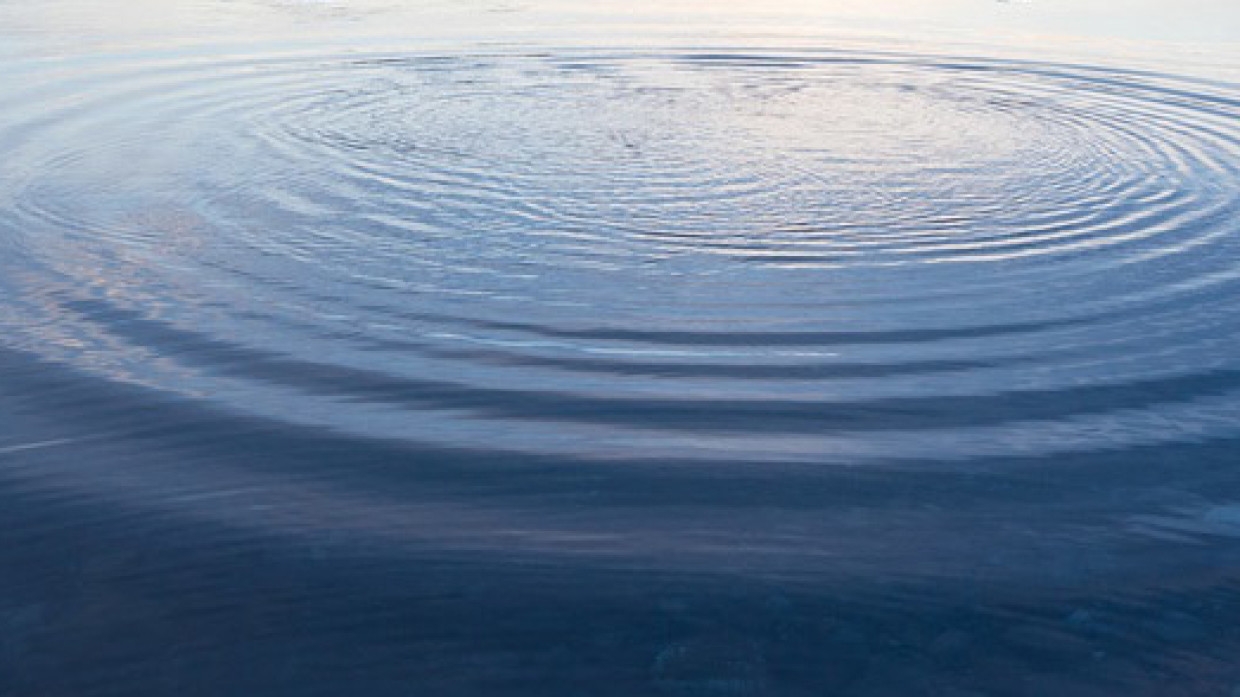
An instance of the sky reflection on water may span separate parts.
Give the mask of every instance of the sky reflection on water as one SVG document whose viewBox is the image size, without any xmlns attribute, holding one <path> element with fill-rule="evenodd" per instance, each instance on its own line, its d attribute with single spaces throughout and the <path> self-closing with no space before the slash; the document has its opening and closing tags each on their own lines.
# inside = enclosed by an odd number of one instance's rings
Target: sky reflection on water
<svg viewBox="0 0 1240 697">
<path fill-rule="evenodd" d="M 0 152 L 0 695 L 76 695 L 888 695 L 1235 695 L 1240 647 L 1240 354 L 1240 93 L 1235 82 L 1240 9 L 1223 2 L 713 2 L 0 1 Z"/>
</svg>

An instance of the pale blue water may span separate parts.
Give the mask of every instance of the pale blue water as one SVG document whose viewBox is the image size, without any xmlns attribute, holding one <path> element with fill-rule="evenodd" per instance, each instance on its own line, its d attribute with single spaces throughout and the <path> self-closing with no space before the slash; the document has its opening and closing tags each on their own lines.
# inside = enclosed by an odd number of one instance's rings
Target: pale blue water
<svg viewBox="0 0 1240 697">
<path fill-rule="evenodd" d="M 1211 3 L 1135 3 L 1123 14 L 1097 3 L 668 4 L 285 2 L 88 3 L 0 4 L 0 512 L 0 695 L 1233 695 L 1240 687 L 1240 96 L 1237 11 Z"/>
</svg>

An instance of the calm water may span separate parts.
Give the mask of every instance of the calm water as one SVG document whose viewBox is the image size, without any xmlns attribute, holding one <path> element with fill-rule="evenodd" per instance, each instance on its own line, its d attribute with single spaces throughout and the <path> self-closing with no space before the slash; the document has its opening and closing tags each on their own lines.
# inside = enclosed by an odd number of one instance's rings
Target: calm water
<svg viewBox="0 0 1240 697">
<path fill-rule="evenodd" d="M 1217 3 L 987 2 L 753 3 L 385 2 L 381 1 L 0 2 L 0 695 L 457 695 L 1236 696 L 1240 688 L 1240 53 L 1240 12 Z"/>
</svg>

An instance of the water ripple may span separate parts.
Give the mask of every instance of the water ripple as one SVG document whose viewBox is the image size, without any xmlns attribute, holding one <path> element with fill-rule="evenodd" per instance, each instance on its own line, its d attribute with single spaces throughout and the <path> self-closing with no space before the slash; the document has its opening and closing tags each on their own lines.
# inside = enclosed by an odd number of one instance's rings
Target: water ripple
<svg viewBox="0 0 1240 697">
<path fill-rule="evenodd" d="M 147 55 L 93 62 L 19 62 L 2 69 L 12 89 L 0 111 L 7 174 L 0 192 L 0 335 L 7 363 L 77 376 L 56 382 L 6 380 L 23 417 L 47 420 L 78 402 L 75 423 L 0 444 L 0 454 L 53 452 L 82 438 L 154 443 L 204 459 L 220 433 L 258 447 L 277 430 L 292 429 L 280 448 L 321 428 L 336 440 L 313 443 L 337 453 L 382 443 L 468 468 L 479 442 L 498 460 L 629 467 L 631 480 L 604 468 L 613 494 L 696 472 L 770 472 L 922 469 L 926 481 L 956 481 L 967 472 L 1051 470 L 1061 458 L 1114 458 L 1158 448 L 1220 448 L 1240 437 L 1239 305 L 1240 101 L 1234 86 L 1142 72 L 1028 62 L 845 51 L 509 51 L 448 54 L 340 53 L 183 58 Z M 108 488 L 203 487 L 231 480 L 303 497 L 266 523 L 297 527 L 314 507 L 337 511 L 319 527 L 383 528 L 383 521 L 415 522 L 410 502 L 349 480 L 365 473 L 336 472 L 334 485 L 260 477 L 261 457 L 243 457 L 245 464 L 147 481 L 95 473 Z M 618 543 L 619 518 L 576 519 L 551 500 L 501 506 L 447 494 L 440 514 L 473 532 L 529 523 L 520 543 L 544 551 L 600 545 L 619 555 L 714 549 L 705 537 L 658 544 L 654 526 Z M 1200 528 L 1135 515 L 1134 535 Z M 194 435 L 186 405 L 231 419 Z M 808 542 L 797 535 L 768 546 L 772 558 Z M 908 514 L 899 529 L 935 528 L 933 517 Z M 214 498 L 177 498 L 189 510 L 212 510 Z M 531 510 L 559 520 L 539 529 Z M 643 469 L 674 462 L 680 473 Z"/>
</svg>

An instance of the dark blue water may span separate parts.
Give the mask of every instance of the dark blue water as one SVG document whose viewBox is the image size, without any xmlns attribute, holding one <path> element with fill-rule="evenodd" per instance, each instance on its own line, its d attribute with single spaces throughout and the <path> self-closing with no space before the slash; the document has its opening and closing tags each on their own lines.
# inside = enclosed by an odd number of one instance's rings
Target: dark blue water
<svg viewBox="0 0 1240 697">
<path fill-rule="evenodd" d="M 267 42 L 65 48 L 66 34 L 23 33 L 0 72 L 0 696 L 53 695 L 1185 695 L 1240 695 L 1240 87 L 1160 70 L 870 45 L 636 42 L 565 49 L 543 42 Z M 313 29 L 341 7 L 322 4 L 297 21 Z"/>
</svg>

